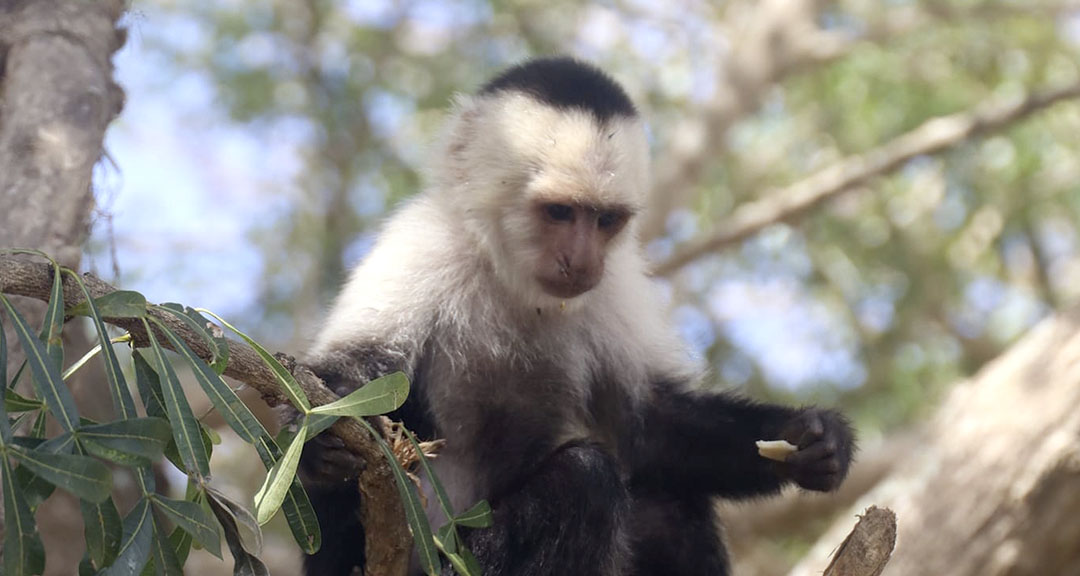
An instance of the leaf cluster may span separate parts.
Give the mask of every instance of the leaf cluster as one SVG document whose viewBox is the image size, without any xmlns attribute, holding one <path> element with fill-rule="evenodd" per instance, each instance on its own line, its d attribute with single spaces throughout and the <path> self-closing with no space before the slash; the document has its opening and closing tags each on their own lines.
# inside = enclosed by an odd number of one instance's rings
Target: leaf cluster
<svg viewBox="0 0 1080 576">
<path fill-rule="evenodd" d="M 93 299 L 79 275 L 52 262 L 53 286 L 42 327 L 36 332 L 7 297 L 0 293 L 0 301 L 26 358 L 9 383 L 3 376 L 3 401 L 0 405 L 0 465 L 4 503 L 3 573 L 13 576 L 40 574 L 44 569 L 44 551 L 33 517 L 35 508 L 58 488 L 79 497 L 85 528 L 87 550 L 79 574 L 134 575 L 179 575 L 193 545 L 220 557 L 223 537 L 234 558 L 234 575 L 269 574 L 259 557 L 262 544 L 261 526 L 282 510 L 296 542 L 309 555 L 321 547 L 321 533 L 315 513 L 296 472 L 304 443 L 343 417 L 355 418 L 372 432 L 392 469 L 426 573 L 439 573 L 438 548 L 462 574 L 481 574 L 475 560 L 462 545 L 456 526 L 479 527 L 490 523 L 490 511 L 485 502 L 455 517 L 443 490 L 424 459 L 423 467 L 435 486 L 449 523 L 434 536 L 420 505 L 415 483 L 365 418 L 390 412 L 401 406 L 409 392 L 409 382 L 401 372 L 385 376 L 332 403 L 313 408 L 294 376 L 265 348 L 213 313 L 173 304 L 151 305 L 141 294 L 122 290 Z M 212 487 L 210 463 L 216 433 L 196 418 L 182 388 L 175 366 L 186 363 L 204 394 L 236 435 L 253 446 L 268 472 L 255 497 L 253 513 Z M 229 344 L 223 333 L 204 313 L 241 337 L 273 371 L 283 392 L 301 413 L 296 434 L 274 439 L 222 378 L 229 356 Z M 66 380 L 99 353 L 117 419 L 101 423 L 82 417 Z M 65 370 L 62 337 L 66 318 L 88 316 L 102 343 Z M 113 475 L 108 463 L 133 470 L 141 495 L 136 505 L 122 517 L 112 495 Z M 189 477 L 184 499 L 167 498 L 156 490 L 152 465 L 166 459 Z M 129 334 L 111 339 L 103 319 L 138 319 L 146 330 L 147 345 L 138 348 Z M 212 356 L 202 359 L 181 336 L 150 312 L 172 314 L 201 338 Z M 133 346 L 130 369 L 142 409 L 141 414 L 113 345 L 120 343 Z M 86 300 L 65 308 L 62 276 L 69 275 L 80 287 Z M 0 317 L 0 376 L 8 373 L 7 342 Z M 47 415 L 58 423 L 62 432 L 47 439 L 45 424 Z M 30 380 L 32 393 L 24 396 L 15 390 L 24 377 Z"/>
</svg>

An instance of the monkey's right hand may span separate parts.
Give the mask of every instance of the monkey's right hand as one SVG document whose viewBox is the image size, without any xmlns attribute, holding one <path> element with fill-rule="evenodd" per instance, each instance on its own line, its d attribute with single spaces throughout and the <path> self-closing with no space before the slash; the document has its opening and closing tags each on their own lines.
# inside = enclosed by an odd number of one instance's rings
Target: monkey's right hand
<svg viewBox="0 0 1080 576">
<path fill-rule="evenodd" d="M 306 485 L 335 485 L 356 478 L 365 466 L 361 458 L 347 449 L 341 439 L 329 431 L 324 431 L 305 444 L 297 470 Z M 300 416 L 300 412 L 288 404 L 278 408 L 279 421 L 285 426 L 295 425 Z"/>
<path fill-rule="evenodd" d="M 365 468 L 364 461 L 346 448 L 342 439 L 328 431 L 318 434 L 304 446 L 299 465 L 299 470 L 302 480 L 307 484 L 315 484 L 322 485 L 339 484 L 356 478 Z"/>
</svg>

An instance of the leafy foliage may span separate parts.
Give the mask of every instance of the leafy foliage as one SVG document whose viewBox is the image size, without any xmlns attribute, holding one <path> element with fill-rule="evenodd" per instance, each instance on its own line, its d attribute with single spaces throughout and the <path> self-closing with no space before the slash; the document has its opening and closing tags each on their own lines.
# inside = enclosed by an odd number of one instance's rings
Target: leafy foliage
<svg viewBox="0 0 1080 576">
<path fill-rule="evenodd" d="M 234 557 L 234 575 L 269 574 L 261 560 L 262 536 L 260 527 L 282 510 L 300 548 L 312 554 L 322 545 L 318 523 L 296 471 L 304 443 L 315 435 L 308 427 L 324 430 L 340 417 L 362 418 L 398 409 L 408 395 L 409 383 L 400 373 L 376 380 L 335 403 L 313 409 L 295 379 L 273 356 L 246 335 L 214 316 L 256 349 L 304 415 L 285 452 L 220 377 L 229 356 L 225 335 L 196 310 L 177 305 L 151 306 L 136 292 L 117 292 L 64 309 L 61 277 L 71 272 L 54 265 L 54 286 L 41 334 L 33 332 L 23 316 L 2 293 L 0 301 L 27 357 L 36 395 L 28 398 L 13 391 L 16 382 L 2 382 L 5 396 L 0 406 L 0 469 L 5 510 L 4 573 L 13 576 L 40 574 L 44 568 L 44 556 L 32 511 L 57 488 L 80 498 L 88 551 L 79 573 L 113 575 L 167 574 L 179 576 L 193 542 L 221 559 L 222 536 Z M 196 381 L 233 431 L 256 450 L 269 472 L 255 498 L 255 516 L 212 487 L 209 462 L 213 444 L 205 426 L 194 415 L 173 365 L 181 360 L 189 365 Z M 102 424 L 81 418 L 62 374 L 64 316 L 90 316 L 102 342 L 92 353 L 105 356 L 105 378 L 119 418 Z M 439 572 L 439 558 L 413 482 L 382 439 L 379 443 L 392 466 L 427 573 Z M 149 346 L 132 351 L 132 370 L 147 417 L 139 416 L 113 344 L 135 342 L 130 336 L 110 340 L 103 317 L 141 320 Z M 134 470 L 142 494 L 137 504 L 122 518 L 112 497 L 112 473 L 104 461 Z M 151 466 L 167 458 L 190 478 L 184 500 L 157 494 Z M 199 336 L 212 354 L 209 364 L 155 314 L 173 315 Z M 466 574 L 480 574 L 475 564 L 464 565 L 459 544 L 446 556 Z M 42 416 L 48 412 L 61 423 L 62 433 L 45 439 Z M 7 375 L 7 339 L 0 322 L 0 375 Z M 491 512 L 482 505 L 460 524 L 475 527 Z M 85 357 L 68 368 L 67 375 L 86 366 Z M 78 275 L 71 275 L 90 296 Z M 166 353 L 165 343 L 179 355 Z M 176 528 L 169 534 L 164 521 Z M 31 426 L 27 416 L 37 415 Z"/>
</svg>

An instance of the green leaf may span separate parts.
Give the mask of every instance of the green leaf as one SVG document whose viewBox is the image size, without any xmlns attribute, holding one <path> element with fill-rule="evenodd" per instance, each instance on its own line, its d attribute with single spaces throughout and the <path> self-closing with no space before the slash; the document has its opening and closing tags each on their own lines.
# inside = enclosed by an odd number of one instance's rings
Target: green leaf
<svg viewBox="0 0 1080 576">
<path fill-rule="evenodd" d="M 409 391 L 409 380 L 402 372 L 396 372 L 371 381 L 348 395 L 332 403 L 316 407 L 310 411 L 315 414 L 326 414 L 358 418 L 388 413 L 398 408 L 404 403 Z"/>
<path fill-rule="evenodd" d="M 0 456 L 0 465 L 2 472 L 4 511 L 3 567 L 4 573 L 13 576 L 40 574 L 44 571 L 44 550 L 36 529 L 34 518 L 29 505 L 17 488 L 12 468 L 8 458 Z"/>
<path fill-rule="evenodd" d="M 119 362 L 113 349 L 102 317 L 141 317 L 143 314 L 135 315 L 119 312 L 131 312 L 124 307 L 139 308 L 139 301 L 144 315 L 146 306 L 145 298 L 139 293 L 122 291 L 114 292 L 95 300 L 90 299 L 90 293 L 78 273 L 71 272 L 74 279 L 80 287 L 86 299 L 78 306 L 85 306 L 87 313 L 92 319 L 99 337 L 106 375 L 114 406 L 120 419 L 126 420 L 137 417 L 134 401 L 129 390 Z"/>
<path fill-rule="evenodd" d="M 226 508 L 227 499 L 221 500 L 218 495 L 208 492 L 209 497 L 208 502 L 213 512 L 222 526 L 226 541 L 234 559 L 233 576 L 269 576 L 269 572 L 265 565 L 254 555 L 245 548 L 239 527 L 236 522 L 235 509 Z"/>
<path fill-rule="evenodd" d="M 199 309 L 196 311 L 207 313 L 223 325 L 237 334 L 258 354 L 266 365 L 271 369 L 282 388 L 295 407 L 306 413 L 310 410 L 310 404 L 303 391 L 291 373 L 283 367 L 277 359 L 258 343 L 212 312 L 205 310 Z"/>
<path fill-rule="evenodd" d="M 90 316 L 95 315 L 93 311 L 96 307 L 97 314 L 101 317 L 114 318 L 142 318 L 146 316 L 147 304 L 145 297 L 139 292 L 118 290 L 90 300 L 89 295 L 84 289 L 84 293 L 88 299 L 83 301 L 67 310 L 68 314 L 74 316 Z M 73 271 L 72 276 L 78 276 Z"/>
<path fill-rule="evenodd" d="M 99 569 L 112 564 L 118 555 L 123 530 L 121 518 L 113 500 L 111 498 L 97 504 L 80 501 L 80 505 L 85 527 L 85 539 L 89 556 L 94 566 Z"/>
<path fill-rule="evenodd" d="M 0 447 L 4 446 L 10 442 L 12 435 L 12 431 L 7 412 L 8 393 L 18 396 L 4 385 L 7 373 L 7 347 L 5 330 L 2 318 L 0 318 L 0 388 L 3 388 L 5 395 L 3 402 L 0 402 Z M 1 450 L 0 452 L 0 458 L 6 458 Z"/>
<path fill-rule="evenodd" d="M 266 469 L 270 471 L 281 458 L 282 452 L 266 430 L 234 392 L 220 377 L 180 339 L 170 331 L 166 330 L 165 334 L 176 351 L 190 363 L 195 377 L 215 408 L 241 439 L 254 445 Z M 321 547 L 321 532 L 309 500 L 299 480 L 295 478 L 290 485 L 282 506 L 284 514 L 296 541 L 309 555 Z M 139 388 L 152 388 L 152 372 L 146 367 L 140 370 L 148 373 L 139 378 L 140 368 L 137 362 L 136 367 L 137 381 L 141 382 Z M 335 420 L 335 416 L 316 419 L 321 424 Z M 140 392 L 145 398 L 148 394 Z"/>
<path fill-rule="evenodd" d="M 142 498 L 123 520 L 123 537 L 119 554 L 115 562 L 109 567 L 102 571 L 100 576 L 137 576 L 150 559 L 154 531 L 151 510 L 149 502 L 146 498 Z"/>
<path fill-rule="evenodd" d="M 47 431 L 47 410 L 41 410 L 37 415 L 31 428 L 30 435 L 35 438 L 45 438 Z"/>
<path fill-rule="evenodd" d="M 212 356 L 209 366 L 219 375 L 223 374 L 228 364 L 229 356 L 229 348 L 228 341 L 220 327 L 207 319 L 192 308 L 173 303 L 167 303 L 160 306 L 170 312 L 200 336 L 211 352 Z"/>
<path fill-rule="evenodd" d="M 186 500 L 177 500 L 155 495 L 153 502 L 156 509 L 167 516 L 176 526 L 186 531 L 206 550 L 221 559 L 221 552 L 218 526 L 210 514 L 198 503 Z"/>
<path fill-rule="evenodd" d="M 111 423 L 82 427 L 76 434 L 82 446 L 91 454 L 123 465 L 136 466 L 147 466 L 161 458 L 164 449 L 171 437 L 171 428 L 165 419 L 148 417 L 128 420 L 119 420 Z"/>
<path fill-rule="evenodd" d="M 175 351 L 188 362 L 197 381 L 215 408 L 242 440 L 251 444 L 256 444 L 261 436 L 267 435 L 266 431 L 243 402 L 239 399 L 233 390 L 199 357 L 178 337 L 171 330 L 162 329 Z"/>
<path fill-rule="evenodd" d="M 340 417 L 335 415 L 319 414 L 310 414 L 307 416 L 308 424 L 308 434 L 307 441 L 311 440 L 319 434 L 333 426 Z"/>
<path fill-rule="evenodd" d="M 47 481 L 35 475 L 27 468 L 20 466 L 14 470 L 16 484 L 21 494 L 29 504 L 32 510 L 36 510 L 38 506 L 54 492 L 55 486 Z M 74 436 L 69 433 L 64 433 L 45 442 L 40 442 L 32 449 L 41 452 L 69 454 L 74 444 Z"/>
<path fill-rule="evenodd" d="M 137 388 L 148 416 L 162 418 L 167 418 L 159 377 L 145 357 L 142 350 L 137 350 L 132 354 Z"/>
<path fill-rule="evenodd" d="M 174 554 L 181 565 L 185 564 L 190 552 L 193 539 L 189 533 L 179 528 L 175 528 L 169 536 L 169 545 L 174 549 Z"/>
<path fill-rule="evenodd" d="M 159 576 L 184 576 L 182 566 L 176 554 L 164 525 L 158 518 L 153 518 L 154 536 L 152 540 L 152 562 L 154 566 L 154 572 Z"/>
<path fill-rule="evenodd" d="M 37 450 L 28 450 L 12 447 L 9 453 L 19 461 L 20 465 L 44 480 L 75 495 L 81 499 L 93 502 L 101 502 L 109 497 L 111 486 L 111 473 L 105 465 L 91 457 L 68 454 L 54 454 Z"/>
<path fill-rule="evenodd" d="M 368 429 L 377 442 L 379 447 L 391 468 L 405 512 L 406 518 L 414 539 L 414 546 L 422 568 L 426 574 L 437 575 L 441 568 L 431 529 L 417 493 L 415 486 L 401 466 L 384 440 L 364 418 L 355 420 Z"/>
<path fill-rule="evenodd" d="M 173 438 L 187 473 L 205 477 L 209 475 L 209 459 L 208 452 L 203 444 L 199 425 L 185 397 L 179 380 L 148 322 L 144 318 L 143 322 L 150 341 L 156 363 L 156 372 L 162 377 L 161 384 L 162 398 L 173 432 Z"/>
<path fill-rule="evenodd" d="M 281 506 L 296 474 L 296 472 L 306 435 L 307 425 L 306 420 L 301 423 L 300 430 L 287 449 L 284 456 L 269 470 L 263 484 L 255 495 L 255 501 L 256 517 L 260 525 L 267 523 Z"/>
<path fill-rule="evenodd" d="M 62 380 L 59 367 L 51 360 L 43 344 L 31 331 L 23 316 L 15 309 L 4 295 L 0 293 L 0 299 L 12 321 L 31 369 L 34 385 L 39 397 L 43 399 L 56 419 L 65 431 L 73 431 L 78 424 L 79 417 L 74 400 L 69 390 Z"/>
<path fill-rule="evenodd" d="M 22 396 L 10 388 L 4 389 L 4 409 L 9 412 L 16 413 L 21 412 L 25 412 L 42 409 L 45 404 L 35 399 Z M 2 344 L 2 338 L 0 338 L 0 344 Z"/>
<path fill-rule="evenodd" d="M 63 367 L 63 350 L 62 333 L 64 318 L 63 312 L 64 304 L 61 269 L 58 265 L 54 263 L 54 277 L 49 302 L 44 319 L 40 339 L 45 343 L 46 353 L 58 370 Z"/>
<path fill-rule="evenodd" d="M 207 487 L 205 492 L 215 516 L 224 523 L 221 518 L 221 514 L 228 514 L 229 522 L 235 529 L 243 549 L 253 555 L 261 555 L 263 546 L 263 537 L 260 525 L 250 511 L 214 488 Z M 220 510 L 214 509 L 216 505 Z"/>
<path fill-rule="evenodd" d="M 460 514 L 454 518 L 455 522 L 460 525 L 472 528 L 485 528 L 491 526 L 493 522 L 492 509 L 486 500 L 481 500 L 466 511 Z"/>
<path fill-rule="evenodd" d="M 437 530 L 434 536 L 436 544 L 444 554 L 451 554 L 456 553 L 460 543 L 455 524 L 452 521 L 445 524 Z"/>
</svg>

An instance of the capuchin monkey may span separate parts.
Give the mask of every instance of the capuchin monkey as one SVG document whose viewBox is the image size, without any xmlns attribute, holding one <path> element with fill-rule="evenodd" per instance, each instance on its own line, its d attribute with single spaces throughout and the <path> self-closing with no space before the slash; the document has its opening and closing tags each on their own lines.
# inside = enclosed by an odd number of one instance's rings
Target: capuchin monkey
<svg viewBox="0 0 1080 576">
<path fill-rule="evenodd" d="M 761 404 L 730 394 L 695 390 L 703 371 L 690 359 L 650 281 L 636 235 L 637 221 L 649 194 L 648 146 L 642 119 L 621 86 L 592 66 L 567 57 L 533 60 L 504 71 L 473 95 L 458 98 L 423 191 L 387 221 L 373 248 L 342 291 L 305 362 L 341 396 L 377 377 L 401 370 L 410 378 L 413 392 L 392 416 L 424 439 L 446 439 L 433 465 L 459 512 L 485 498 L 493 508 L 493 526 L 463 536 L 488 576 L 595 575 L 727 575 L 730 567 L 714 516 L 713 497 L 743 499 L 774 494 L 790 483 L 815 492 L 836 490 L 848 471 L 854 448 L 853 431 L 843 416 L 831 410 Z M 305 560 L 309 576 L 338 576 L 362 572 L 365 536 L 358 519 L 357 462 L 338 439 L 325 432 L 310 443 L 301 460 L 301 474 L 322 526 L 323 548 Z M 799 448 L 782 463 L 760 457 L 754 441 L 785 439 Z M 428 510 L 435 528 L 444 521 L 439 511 Z"/>
</svg>

